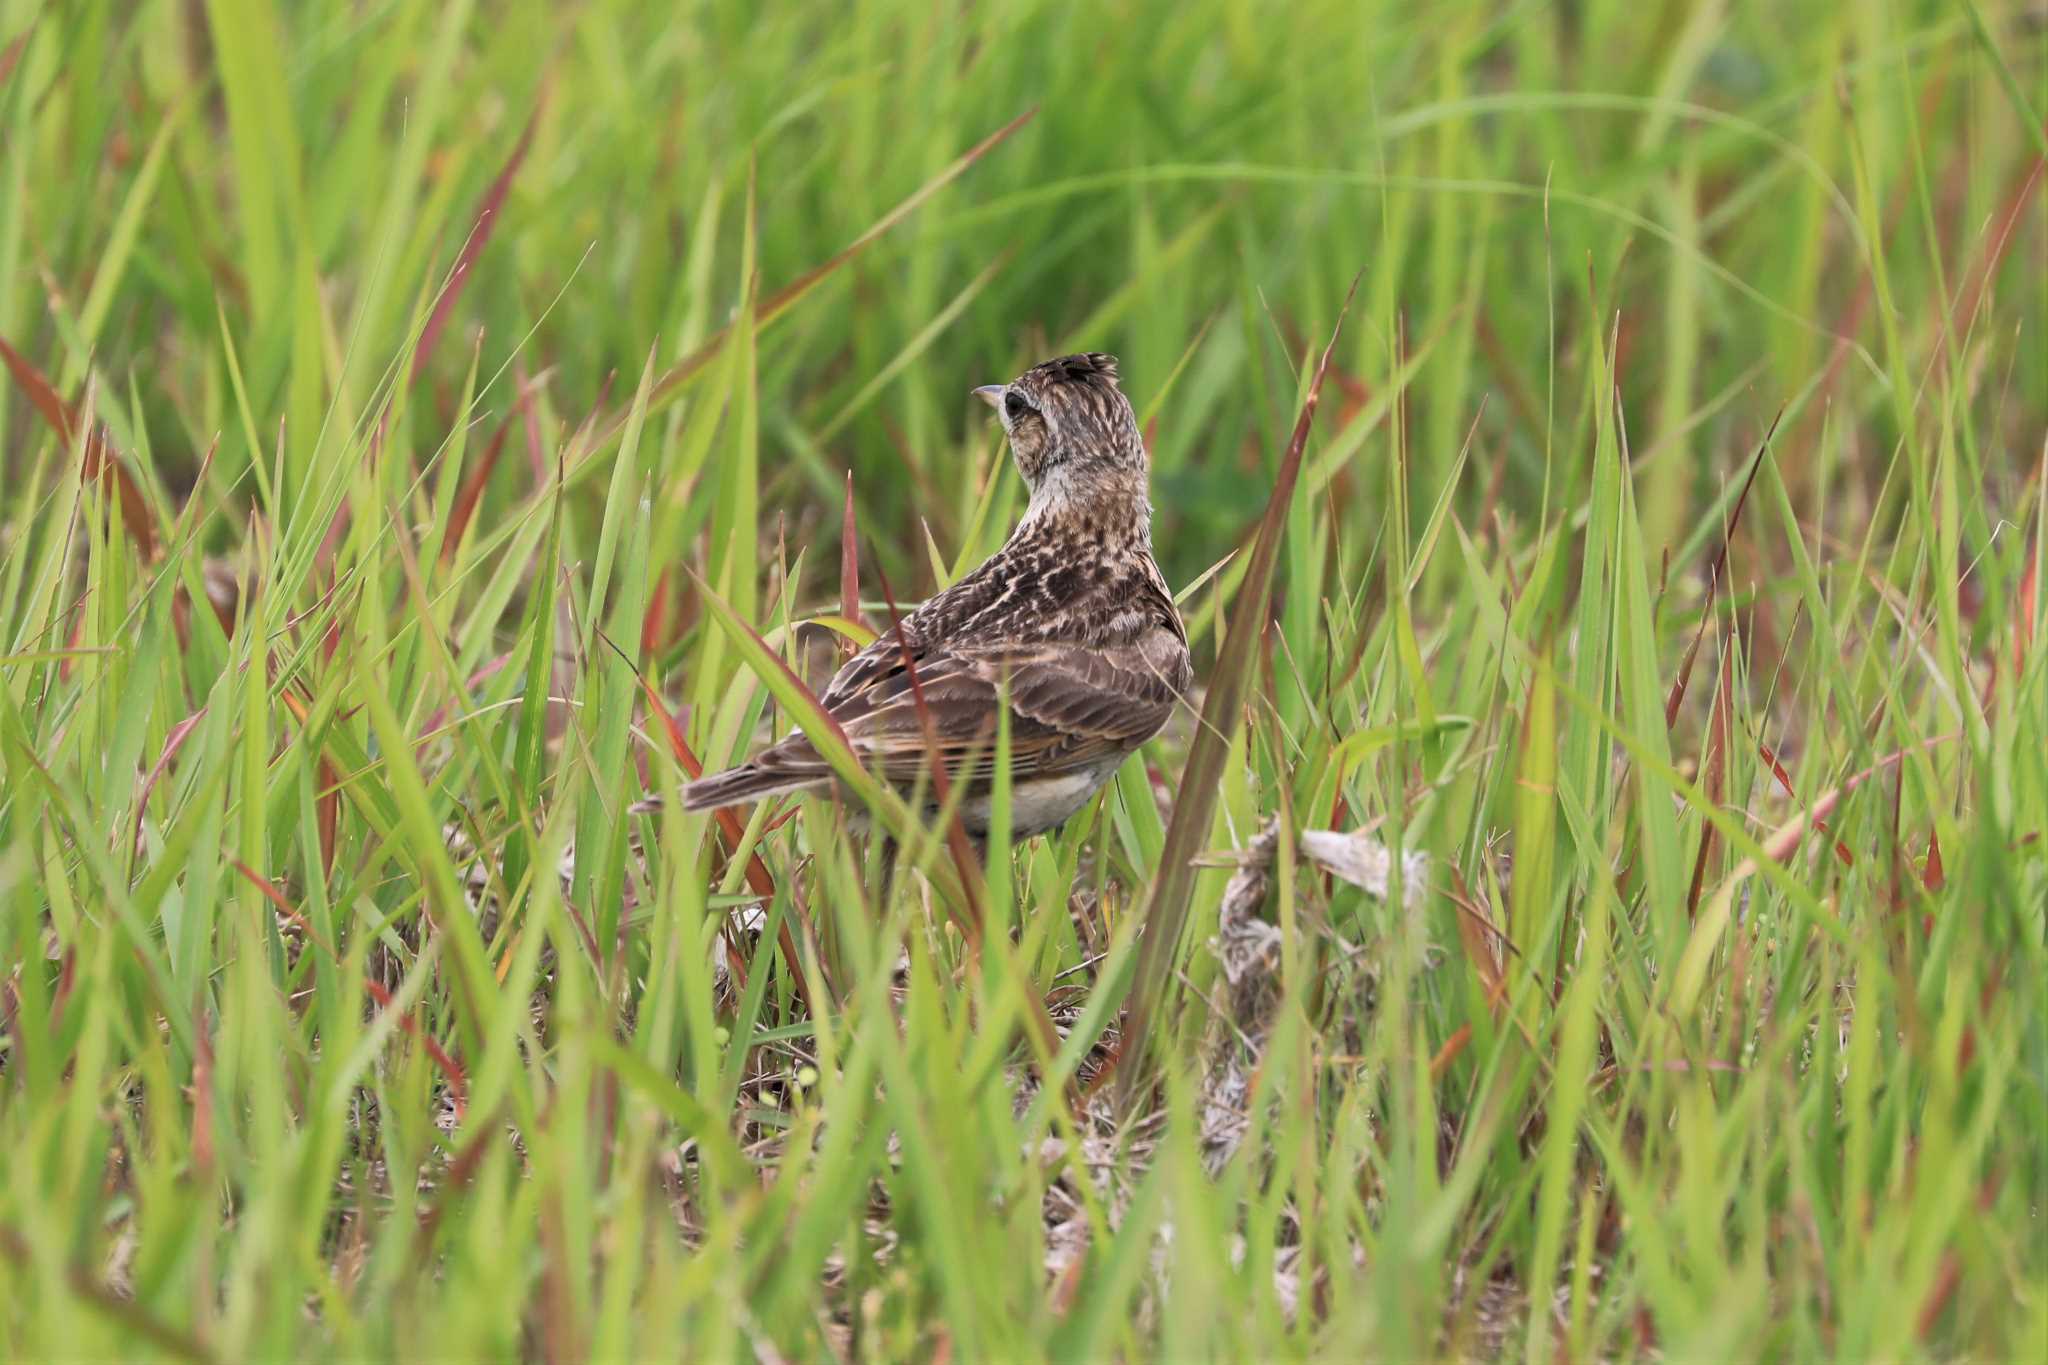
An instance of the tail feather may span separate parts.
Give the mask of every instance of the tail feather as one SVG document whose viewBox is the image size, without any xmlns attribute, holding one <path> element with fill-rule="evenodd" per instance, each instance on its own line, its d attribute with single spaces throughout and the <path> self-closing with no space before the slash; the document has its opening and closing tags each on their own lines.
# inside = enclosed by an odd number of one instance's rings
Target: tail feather
<svg viewBox="0 0 2048 1365">
<path fill-rule="evenodd" d="M 682 790 L 682 805 L 685 810 L 696 810 L 733 805 L 816 785 L 822 778 L 817 774 L 793 773 L 786 769 L 773 769 L 751 762 L 729 770 L 688 783 Z"/>
</svg>

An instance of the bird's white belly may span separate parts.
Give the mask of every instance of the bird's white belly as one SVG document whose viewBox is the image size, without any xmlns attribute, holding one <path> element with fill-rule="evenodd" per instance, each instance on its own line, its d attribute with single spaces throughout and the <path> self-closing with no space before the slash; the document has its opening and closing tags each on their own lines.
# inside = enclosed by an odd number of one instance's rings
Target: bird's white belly
<svg viewBox="0 0 2048 1365">
<path fill-rule="evenodd" d="M 1021 839 L 1042 833 L 1063 823 L 1089 801 L 1114 770 L 1114 765 L 1028 780 L 1013 786 L 1011 793 L 1011 837 Z M 973 796 L 963 803 L 962 818 L 968 828 L 978 833 L 987 831 L 990 819 L 991 801 L 987 796 Z"/>
</svg>

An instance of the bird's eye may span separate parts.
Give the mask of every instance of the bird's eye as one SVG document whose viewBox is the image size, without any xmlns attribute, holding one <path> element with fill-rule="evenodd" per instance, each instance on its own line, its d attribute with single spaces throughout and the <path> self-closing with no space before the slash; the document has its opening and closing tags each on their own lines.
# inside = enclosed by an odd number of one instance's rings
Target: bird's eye
<svg viewBox="0 0 2048 1365">
<path fill-rule="evenodd" d="M 1029 402 L 1013 390 L 1005 395 L 1005 412 L 1007 417 L 1014 421 L 1020 419 L 1032 410 Z"/>
</svg>

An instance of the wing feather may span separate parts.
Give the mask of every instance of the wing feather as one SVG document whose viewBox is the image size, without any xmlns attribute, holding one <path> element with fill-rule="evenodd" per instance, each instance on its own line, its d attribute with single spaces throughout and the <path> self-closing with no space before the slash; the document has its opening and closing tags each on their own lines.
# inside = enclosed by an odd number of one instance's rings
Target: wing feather
<svg viewBox="0 0 2048 1365">
<path fill-rule="evenodd" d="M 1016 621 L 980 621 L 1010 593 L 1000 556 L 902 620 L 838 669 L 820 698 L 866 766 L 891 783 L 910 784 L 927 774 L 934 753 L 952 778 L 980 787 L 992 777 L 998 720 L 1007 695 L 1013 779 L 1052 777 L 1112 765 L 1158 732 L 1193 681 L 1185 633 L 1158 569 L 1145 557 L 1140 582 L 1101 587 L 1112 599 L 1095 607 L 1095 622 L 1116 621 L 1110 638 L 1090 641 L 1016 635 Z M 831 780 L 829 767 L 804 735 L 793 732 L 740 767 L 686 788 L 686 804 L 693 806 L 822 784 Z M 1075 611 L 1066 621 L 1089 620 L 1087 611 Z"/>
<path fill-rule="evenodd" d="M 915 659 L 917 689 L 899 651 L 894 668 L 864 655 L 848 662 L 826 692 L 827 704 L 863 762 L 889 781 L 910 782 L 927 772 L 933 746 L 951 777 L 978 782 L 992 776 L 999 707 L 1007 685 L 1011 718 L 1011 763 L 1014 778 L 1057 775 L 1115 760 L 1146 741 L 1163 726 L 1187 680 L 1173 668 L 1177 645 L 1151 640 L 1094 649 L 1065 643 L 928 650 Z M 827 769 L 806 738 L 797 733 L 762 751 L 753 764 L 785 781 L 827 777 Z M 858 668 L 860 687 L 844 688 L 841 681 Z"/>
</svg>

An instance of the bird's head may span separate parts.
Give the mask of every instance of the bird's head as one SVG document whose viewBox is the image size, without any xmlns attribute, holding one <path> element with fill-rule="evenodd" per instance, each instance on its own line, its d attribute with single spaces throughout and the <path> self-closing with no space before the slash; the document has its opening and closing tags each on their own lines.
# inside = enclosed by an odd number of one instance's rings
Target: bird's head
<svg viewBox="0 0 2048 1365">
<path fill-rule="evenodd" d="M 1084 352 L 1040 362 L 1007 384 L 984 385 L 972 391 L 995 409 L 1003 424 L 1018 470 L 1036 500 L 1049 485 L 1060 484 L 1077 493 L 1099 486 L 1124 486 L 1134 479 L 1142 497 L 1146 467 L 1145 452 L 1132 407 L 1118 385 L 1118 363 L 1112 355 Z"/>
</svg>

